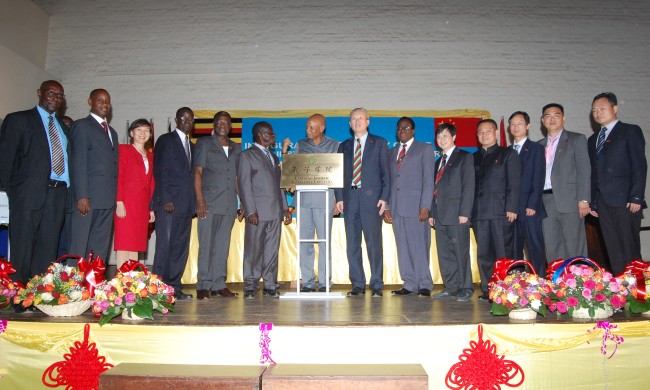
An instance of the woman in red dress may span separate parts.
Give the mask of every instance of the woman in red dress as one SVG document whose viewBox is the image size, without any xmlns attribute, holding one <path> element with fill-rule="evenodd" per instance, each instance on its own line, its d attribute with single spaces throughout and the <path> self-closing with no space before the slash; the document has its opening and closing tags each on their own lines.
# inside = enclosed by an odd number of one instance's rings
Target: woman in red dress
<svg viewBox="0 0 650 390">
<path fill-rule="evenodd" d="M 146 252 L 148 237 L 148 224 L 155 221 L 154 213 L 149 208 L 154 188 L 153 169 L 153 154 L 145 148 L 145 144 L 151 137 L 151 124 L 145 119 L 136 119 L 129 127 L 129 134 L 133 143 L 119 145 L 119 159 L 116 209 L 114 219 L 115 232 L 114 243 L 114 248 L 117 252 L 117 268 L 129 259 L 138 260 L 138 252 Z"/>
</svg>

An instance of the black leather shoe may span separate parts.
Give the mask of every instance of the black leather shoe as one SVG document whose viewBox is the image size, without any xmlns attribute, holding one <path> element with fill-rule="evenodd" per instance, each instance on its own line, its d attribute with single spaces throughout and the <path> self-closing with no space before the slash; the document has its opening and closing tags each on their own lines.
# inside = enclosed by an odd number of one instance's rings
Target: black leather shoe
<svg viewBox="0 0 650 390">
<path fill-rule="evenodd" d="M 327 292 L 327 291 L 326 287 L 319 287 L 319 292 Z"/>
<path fill-rule="evenodd" d="M 264 289 L 263 291 L 263 295 L 269 297 L 279 297 L 279 291 L 278 293 L 277 289 Z"/>
<path fill-rule="evenodd" d="M 17 313 L 34 312 L 34 306 L 32 305 L 28 307 L 25 307 L 21 304 L 13 304 L 14 312 Z"/>
<path fill-rule="evenodd" d="M 315 292 L 316 290 L 314 288 L 306 287 L 302 287 L 300 291 L 301 292 Z"/>
<path fill-rule="evenodd" d="M 478 299 L 481 301 L 488 301 L 489 303 L 489 295 L 484 293 L 484 294 L 481 295 Z"/>
<path fill-rule="evenodd" d="M 431 290 L 427 289 L 419 289 L 418 292 L 418 296 L 423 296 L 430 297 L 431 295 Z"/>
<path fill-rule="evenodd" d="M 383 291 L 380 289 L 373 289 L 372 292 L 372 297 L 383 297 Z"/>
<path fill-rule="evenodd" d="M 354 287 L 352 290 L 347 293 L 347 296 L 354 296 L 365 295 L 365 289 L 358 287 Z"/>
<path fill-rule="evenodd" d="M 399 290 L 391 291 L 391 294 L 394 295 L 409 295 L 413 294 L 413 292 L 404 288 L 402 288 Z"/>
<path fill-rule="evenodd" d="M 463 291 L 459 291 L 457 295 L 457 301 L 463 302 L 468 301 L 470 300 L 473 294 L 473 291 L 469 290 L 461 290 Z"/>
<path fill-rule="evenodd" d="M 245 290 L 244 293 L 244 299 L 254 299 L 255 295 L 255 291 L 251 290 Z"/>
<path fill-rule="evenodd" d="M 199 300 L 208 299 L 210 295 L 210 291 L 208 290 L 196 290 L 197 294 L 196 298 Z"/>
<path fill-rule="evenodd" d="M 445 290 L 444 291 L 433 295 L 432 298 L 435 299 L 442 299 L 450 297 L 456 297 L 456 295 L 455 293 L 451 293 Z"/>
<path fill-rule="evenodd" d="M 175 292 L 174 296 L 176 300 L 188 300 L 193 299 L 193 296 L 190 294 L 186 294 L 179 290 L 180 291 Z"/>
</svg>

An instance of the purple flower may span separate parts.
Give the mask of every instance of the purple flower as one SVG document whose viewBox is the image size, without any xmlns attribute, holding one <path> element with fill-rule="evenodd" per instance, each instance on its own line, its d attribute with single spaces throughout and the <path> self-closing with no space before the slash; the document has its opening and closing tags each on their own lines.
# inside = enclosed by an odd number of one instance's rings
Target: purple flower
<svg viewBox="0 0 650 390">
<path fill-rule="evenodd" d="M 128 292 L 125 296 L 125 300 L 127 303 L 131 303 L 135 302 L 136 296 L 133 292 Z"/>
</svg>

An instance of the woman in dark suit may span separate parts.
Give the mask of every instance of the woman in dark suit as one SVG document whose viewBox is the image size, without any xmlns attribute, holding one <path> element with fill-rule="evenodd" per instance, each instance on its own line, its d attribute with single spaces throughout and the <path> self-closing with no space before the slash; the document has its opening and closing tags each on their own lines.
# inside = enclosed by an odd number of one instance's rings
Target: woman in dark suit
<svg viewBox="0 0 650 390">
<path fill-rule="evenodd" d="M 129 127 L 129 133 L 132 143 L 119 145 L 119 160 L 116 208 L 114 220 L 115 224 L 115 231 L 114 248 L 117 252 L 117 264 L 118 268 L 129 259 L 138 260 L 138 252 L 147 252 L 148 224 L 154 221 L 154 214 L 149 207 L 154 188 L 153 169 L 153 154 L 145 148 L 145 144 L 151 137 L 151 125 L 146 119 L 136 119 Z"/>
</svg>

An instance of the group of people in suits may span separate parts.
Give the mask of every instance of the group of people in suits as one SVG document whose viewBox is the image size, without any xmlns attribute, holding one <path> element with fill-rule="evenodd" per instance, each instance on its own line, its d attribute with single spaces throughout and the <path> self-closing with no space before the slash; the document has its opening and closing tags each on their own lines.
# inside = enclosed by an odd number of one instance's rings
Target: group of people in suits
<svg viewBox="0 0 650 390">
<path fill-rule="evenodd" d="M 507 121 L 514 141 L 508 148 L 497 145 L 497 123 L 490 119 L 481 120 L 476 127 L 480 148 L 473 155 L 455 146 L 457 129 L 451 123 L 441 123 L 434 131 L 441 156 L 436 160 L 433 146 L 415 140 L 415 120 L 402 116 L 396 124 L 396 146 L 389 149 L 387 140 L 369 132 L 370 118 L 365 107 L 351 110 L 349 121 L 352 136 L 341 143 L 324 135 L 326 118 L 316 113 L 306 120 L 306 138 L 295 143 L 293 153 L 343 153 L 344 186 L 331 191 L 329 205 L 322 194 L 306 194 L 301 204 L 301 236 L 325 236 L 334 214 L 343 213 L 351 289 L 347 296 L 365 296 L 366 286 L 361 244 L 364 237 L 370 267 L 369 288 L 374 298 L 384 296 L 382 222 L 391 223 L 395 236 L 402 287 L 391 294 L 431 296 L 434 287 L 430 270 L 431 230 L 433 226 L 444 290 L 432 296 L 467 301 L 474 294 L 469 255 L 471 226 L 475 232 L 483 301 L 488 299 L 487 284 L 497 258 L 524 258 L 524 248 L 536 271 L 543 275 L 548 261 L 587 254 L 584 220 L 587 213 L 599 218 L 613 273 L 620 273 L 629 261 L 640 258 L 640 224 L 647 170 L 644 136 L 640 128 L 617 120 L 618 102 L 613 92 L 598 94 L 592 101 L 593 120 L 602 128 L 589 138 L 565 129 L 564 107 L 554 102 L 543 107 L 541 121 L 548 135 L 537 143 L 528 139 L 529 114 L 516 110 Z M 246 150 L 228 138 L 232 125 L 232 117 L 222 110 L 214 115 L 212 135 L 190 142 L 195 116 L 187 106 L 176 111 L 176 129 L 157 138 L 154 154 L 144 147 L 151 138 L 151 123 L 139 118 L 129 128 L 132 145 L 119 145 L 117 134 L 108 124 L 111 108 L 110 94 L 104 89 L 93 89 L 88 100 L 90 115 L 67 126 L 57 115 L 65 96 L 62 84 L 49 79 L 37 89 L 38 105 L 32 109 L 7 115 L 0 130 L 0 186 L 8 193 L 10 208 L 10 239 L 16 280 L 26 283 L 32 275 L 42 273 L 56 256 L 67 203 L 71 204 L 69 252 L 86 256 L 91 251 L 105 259 L 108 255 L 113 223 L 119 264 L 146 250 L 148 223 L 155 221 L 156 243 L 153 271 L 174 288 L 177 300 L 193 298 L 181 290 L 181 278 L 187 261 L 192 217 L 197 215 L 199 246 L 197 299 L 238 296 L 225 285 L 231 232 L 235 219 L 246 220 L 243 264 L 244 298 L 254 298 L 263 279 L 263 296 L 278 297 L 278 256 L 282 223 L 292 223 L 285 190 L 280 187 L 281 166 L 278 157 L 270 151 L 277 141 L 270 122 L 257 122 L 252 129 L 254 144 Z M 302 292 L 326 291 L 331 282 L 325 276 L 325 250 L 319 250 L 318 276 L 314 271 L 314 244 L 300 243 Z M 288 153 L 292 140 L 284 139 L 281 152 Z"/>
</svg>

